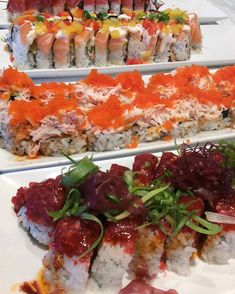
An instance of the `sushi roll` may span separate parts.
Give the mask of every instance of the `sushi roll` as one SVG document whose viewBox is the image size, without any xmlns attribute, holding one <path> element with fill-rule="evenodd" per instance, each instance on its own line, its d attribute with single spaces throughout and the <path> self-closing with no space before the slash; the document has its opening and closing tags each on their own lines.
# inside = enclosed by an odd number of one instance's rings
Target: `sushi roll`
<svg viewBox="0 0 235 294">
<path fill-rule="evenodd" d="M 121 13 L 121 0 L 112 0 L 110 4 L 110 13 L 112 13 L 118 15 Z"/>
<path fill-rule="evenodd" d="M 72 9 L 77 7 L 81 1 L 79 0 L 66 0 L 66 9 L 68 10 L 72 10 Z"/>
<path fill-rule="evenodd" d="M 37 68 L 42 69 L 52 68 L 53 66 L 53 50 L 52 50 L 55 39 L 55 34 L 51 32 L 48 32 L 38 36 L 36 40 L 37 44 L 37 48 L 36 60 Z"/>
<path fill-rule="evenodd" d="M 95 0 L 84 0 L 83 3 L 83 10 L 88 11 L 90 13 L 94 13 L 95 11 Z"/>
<path fill-rule="evenodd" d="M 158 41 L 160 30 L 158 26 L 155 22 L 147 21 L 149 20 L 144 20 L 143 25 L 144 30 L 143 31 L 142 39 L 141 58 L 142 59 L 144 63 L 151 63 L 154 61 L 154 57 L 156 48 L 156 45 Z"/>
<path fill-rule="evenodd" d="M 14 58 L 14 66 L 20 69 L 31 69 L 35 67 L 36 46 L 34 46 L 36 35 L 33 27 L 33 23 L 29 21 L 27 21 L 20 25 L 14 25 L 12 29 L 11 34 L 9 38 L 9 45 L 12 51 Z"/>
<path fill-rule="evenodd" d="M 168 62 L 170 59 L 171 48 L 174 43 L 176 42 L 176 38 L 174 37 L 173 33 L 169 32 L 165 32 L 161 31 L 159 34 L 159 38 L 157 43 L 155 55 L 154 60 L 156 62 Z"/>
<path fill-rule="evenodd" d="M 106 227 L 104 236 L 96 257 L 92 266 L 91 273 L 91 278 L 95 280 L 101 290 L 106 291 L 111 289 L 117 292 L 121 288 L 122 282 L 124 276 L 127 272 L 130 264 L 135 252 L 135 242 L 138 236 L 138 232 L 136 228 L 139 222 L 134 219 L 129 218 L 122 221 L 115 223 L 109 222 Z"/>
<path fill-rule="evenodd" d="M 107 66 L 108 64 L 108 46 L 110 37 L 109 28 L 106 28 L 104 27 L 98 31 L 95 36 L 95 65 L 99 67 L 102 66 Z"/>
<path fill-rule="evenodd" d="M 65 34 L 61 31 L 59 31 L 55 36 L 55 40 L 53 46 L 53 53 L 54 63 L 54 67 L 58 69 L 62 68 L 66 68 L 70 67 L 70 36 L 69 36 Z"/>
<path fill-rule="evenodd" d="M 28 187 L 18 189 L 16 196 L 12 197 L 12 202 L 19 221 L 26 230 L 40 243 L 46 245 L 50 243 L 52 232 L 54 229 L 54 223 L 52 219 L 48 214 L 48 212 L 56 211 L 62 208 L 64 204 L 66 196 L 66 192 L 64 187 L 61 183 L 61 177 L 59 176 L 55 179 L 49 179 L 43 182 L 39 183 L 31 182 Z"/>
<path fill-rule="evenodd" d="M 96 14 L 106 12 L 106 14 L 109 10 L 109 4 L 108 0 L 96 0 L 95 10 Z"/>
<path fill-rule="evenodd" d="M 220 224 L 221 228 L 221 232 L 216 235 L 208 236 L 202 248 L 201 255 L 202 259 L 211 264 L 226 264 L 231 258 L 235 258 L 235 230 L 234 219 L 235 215 L 234 213 L 235 201 L 235 197 L 232 193 L 232 195 L 225 195 L 216 200 L 214 204 L 214 208 L 212 213 L 207 212 L 207 219 L 214 222 Z"/>
<path fill-rule="evenodd" d="M 138 24 L 134 26 L 130 26 L 128 30 L 129 32 L 129 39 L 127 53 L 127 64 L 141 63 L 141 56 L 142 40 L 143 28 L 141 24 Z"/>
<path fill-rule="evenodd" d="M 153 225 L 146 228 L 139 229 L 139 236 L 136 241 L 135 248 L 135 254 L 131 262 L 130 267 L 130 273 L 132 277 L 143 277 L 147 280 L 153 280 L 161 270 L 161 262 L 164 254 L 165 248 L 166 235 L 162 233 L 158 226 Z"/>
<path fill-rule="evenodd" d="M 9 0 L 7 4 L 7 8 L 10 21 L 11 20 L 12 20 L 21 14 L 25 11 L 25 2 L 24 0 L 20 1 L 16 0 Z"/>
<path fill-rule="evenodd" d="M 50 293 L 53 291 L 63 291 L 68 294 L 84 293 L 84 292 L 89 275 L 89 270 L 93 253 L 90 249 L 93 244 L 99 237 L 99 226 L 91 221 L 82 220 L 78 217 L 68 217 L 59 220 L 53 233 L 52 239 L 50 243 L 50 250 L 45 256 L 43 260 L 44 271 L 43 272 L 43 281 L 48 286 Z"/>
<path fill-rule="evenodd" d="M 196 14 L 193 13 L 188 15 L 189 19 L 189 25 L 191 29 L 190 33 L 191 35 L 191 44 L 192 48 L 197 49 L 201 49 L 202 47 L 202 35 L 200 27 L 199 20 L 197 14 Z"/>
<path fill-rule="evenodd" d="M 186 275 L 186 276 L 190 274 L 190 266 L 193 260 L 193 256 L 195 252 L 197 252 L 198 241 L 199 241 L 197 232 L 185 226 L 184 226 L 180 232 L 176 236 L 170 237 L 166 241 L 165 254 L 167 269 L 175 272 L 180 275 Z M 188 211 L 196 210 L 199 217 L 203 213 L 204 209 L 204 202 L 199 197 L 185 196 L 181 196 L 178 203 L 184 204 L 191 203 L 187 208 Z"/>
<path fill-rule="evenodd" d="M 191 44 L 190 27 L 185 25 L 181 31 L 180 30 L 179 34 L 175 35 L 176 40 L 172 45 L 170 51 L 170 61 L 185 61 L 190 59 L 191 55 Z"/>
<path fill-rule="evenodd" d="M 83 31 L 75 36 L 75 63 L 77 67 L 86 67 L 92 64 L 92 62 L 94 58 L 95 53 L 94 52 L 95 45 L 94 34 L 93 29 L 89 27 L 85 27 Z"/>
<path fill-rule="evenodd" d="M 108 47 L 109 51 L 109 64 L 114 65 L 124 65 L 126 61 L 127 55 L 128 35 L 128 33 L 127 28 L 117 27 L 110 27 L 109 31 L 111 36 Z"/>
</svg>

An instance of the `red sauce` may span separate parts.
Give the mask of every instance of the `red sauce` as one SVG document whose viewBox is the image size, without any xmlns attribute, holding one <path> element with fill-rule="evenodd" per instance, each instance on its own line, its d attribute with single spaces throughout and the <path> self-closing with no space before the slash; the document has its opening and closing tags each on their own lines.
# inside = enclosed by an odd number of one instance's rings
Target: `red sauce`
<svg viewBox="0 0 235 294">
<path fill-rule="evenodd" d="M 27 208 L 26 216 L 32 221 L 38 224 L 45 225 L 53 225 L 52 218 L 48 214 L 48 212 L 56 211 L 62 208 L 65 200 L 66 194 L 65 188 L 60 183 L 61 179 L 59 176 L 55 179 L 49 179 L 41 183 L 36 183 L 34 182 L 30 183 L 28 188 L 22 188 L 18 189 L 16 196 L 12 198 L 12 202 L 14 206 L 15 211 L 18 212 L 21 207 L 24 206 Z"/>
<path fill-rule="evenodd" d="M 119 294 L 178 294 L 177 291 L 176 291 L 172 289 L 166 291 L 155 288 L 148 284 L 144 281 L 141 279 L 136 279 L 132 281 L 126 286 L 126 287 L 120 290 Z"/>
<path fill-rule="evenodd" d="M 154 177 L 155 171 L 156 171 L 156 167 L 158 162 L 158 158 L 155 156 L 149 153 L 144 153 L 146 154 L 141 154 L 136 156 L 133 165 L 133 171 L 136 172 L 135 179 L 136 184 L 138 185 L 142 185 L 146 186 L 150 185 Z"/>
<path fill-rule="evenodd" d="M 109 242 L 115 245 L 118 244 L 124 246 L 125 246 L 125 251 L 130 254 L 134 252 L 134 247 L 135 241 L 138 236 L 138 232 L 136 229 L 138 225 L 139 225 L 141 220 L 137 220 L 137 218 L 128 218 L 116 223 L 111 223 L 110 221 L 106 227 L 105 235 L 104 238 L 104 242 Z"/>
<path fill-rule="evenodd" d="M 59 220 L 54 231 L 51 246 L 57 253 L 65 255 L 69 257 L 75 256 L 79 256 L 87 250 L 97 239 L 99 235 L 100 231 L 99 225 L 94 222 L 90 221 L 81 220 L 77 217 L 69 217 Z M 89 253 L 86 257 L 85 258 L 89 257 Z"/>
</svg>

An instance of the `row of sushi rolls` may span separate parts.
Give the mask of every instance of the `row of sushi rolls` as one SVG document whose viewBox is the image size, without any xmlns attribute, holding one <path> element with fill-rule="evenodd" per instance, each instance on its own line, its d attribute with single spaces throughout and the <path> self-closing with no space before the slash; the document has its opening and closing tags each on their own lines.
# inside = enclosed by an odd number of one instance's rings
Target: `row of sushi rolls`
<svg viewBox="0 0 235 294">
<path fill-rule="evenodd" d="M 22 69 L 43 69 L 54 68 L 58 69 L 71 67 L 82 68 L 91 66 L 101 67 L 118 65 L 146 64 L 173 61 L 185 61 L 190 59 L 192 49 L 199 50 L 202 46 L 202 36 L 197 15 L 193 13 L 189 14 L 177 8 L 173 9 L 159 10 L 161 5 L 158 1 L 135 1 L 129 0 L 121 1 L 95 0 L 83 1 L 82 5 L 76 1 L 55 0 L 51 1 L 21 1 L 11 0 L 8 4 L 9 17 L 13 23 L 5 40 L 7 44 L 6 48 L 10 53 L 10 59 L 15 67 Z"/>
</svg>

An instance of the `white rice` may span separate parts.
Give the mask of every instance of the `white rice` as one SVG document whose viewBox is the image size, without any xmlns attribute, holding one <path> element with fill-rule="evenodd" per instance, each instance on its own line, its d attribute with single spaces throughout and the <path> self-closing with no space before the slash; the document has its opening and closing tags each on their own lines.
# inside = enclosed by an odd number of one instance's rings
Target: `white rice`
<svg viewBox="0 0 235 294">
<path fill-rule="evenodd" d="M 130 32 L 129 40 L 128 45 L 128 60 L 139 60 L 141 57 L 142 39 L 142 33 L 139 29 L 139 31 Z"/>
<path fill-rule="evenodd" d="M 174 62 L 175 61 L 185 61 L 190 59 L 191 53 L 191 45 L 190 34 L 188 31 L 187 35 L 185 31 L 185 36 L 183 40 L 181 40 L 177 39 L 175 43 L 172 44 L 170 52 L 170 60 Z"/>
<path fill-rule="evenodd" d="M 194 247 L 195 239 L 194 234 L 181 232 L 176 236 L 168 239 L 166 243 L 166 260 L 167 268 L 169 271 L 173 271 L 180 275 L 182 275 L 186 276 L 190 274 L 190 267 L 192 259 L 193 253 L 197 251 L 198 250 Z"/>
<path fill-rule="evenodd" d="M 48 245 L 50 243 L 52 230 L 53 230 L 53 227 L 41 225 L 35 223 L 29 220 L 26 214 L 27 209 L 23 205 L 17 214 L 18 218 L 19 221 L 26 230 L 40 243 L 44 245 Z"/>
<path fill-rule="evenodd" d="M 173 125 L 173 127 L 171 131 L 170 132 L 170 136 L 175 137 L 173 138 L 177 138 L 181 137 L 183 138 L 185 137 L 189 137 L 193 136 L 198 133 L 199 130 L 198 121 L 196 120 L 192 121 L 179 122 Z"/>
<path fill-rule="evenodd" d="M 40 69 L 49 69 L 53 67 L 52 58 L 52 52 L 47 56 L 40 50 L 39 49 L 36 56 L 36 60 L 37 68 Z"/>
<path fill-rule="evenodd" d="M 132 255 L 126 252 L 124 247 L 117 244 L 113 245 L 110 243 L 103 243 L 93 264 L 91 271 L 91 276 L 96 282 L 100 288 L 106 290 L 110 288 L 117 290 L 121 288 L 122 284 L 122 280 L 124 276 L 128 269 L 128 267 L 132 259 Z"/>
<path fill-rule="evenodd" d="M 64 291 L 68 294 L 73 294 L 84 293 L 88 278 L 89 274 L 88 272 L 89 266 L 89 262 L 81 262 L 78 257 L 74 256 L 70 258 L 66 256 L 59 255 L 61 262 L 61 268 L 55 268 L 53 261 L 57 257 L 51 249 L 45 256 L 43 260 L 43 264 L 45 268 L 43 275 L 43 279 L 50 287 L 50 291 L 54 291 L 59 289 Z"/>
<path fill-rule="evenodd" d="M 235 231 L 229 231 L 227 232 L 223 232 L 219 234 L 212 236 L 208 236 L 207 239 L 204 244 L 202 249 L 201 254 L 202 259 L 211 264 L 226 264 L 231 258 L 235 258 Z"/>
</svg>

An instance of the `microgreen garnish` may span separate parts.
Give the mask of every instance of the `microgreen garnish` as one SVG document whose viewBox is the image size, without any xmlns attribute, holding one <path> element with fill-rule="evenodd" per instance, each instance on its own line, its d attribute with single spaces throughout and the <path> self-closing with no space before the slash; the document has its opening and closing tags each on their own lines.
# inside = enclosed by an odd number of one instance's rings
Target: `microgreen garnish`
<svg viewBox="0 0 235 294">
<path fill-rule="evenodd" d="M 175 20 L 178 22 L 176 23 L 182 24 L 186 23 L 185 22 L 184 16 L 183 15 L 179 15 L 175 17 Z"/>
<path fill-rule="evenodd" d="M 71 167 L 68 172 L 62 175 L 62 184 L 67 187 L 72 187 L 76 184 L 78 184 L 85 180 L 86 177 L 92 173 L 96 172 L 99 168 L 87 157 L 85 157 L 81 160 L 77 162 L 76 162 L 69 157 L 66 158 L 68 158 L 71 160 L 74 165 L 72 166 Z"/>
<path fill-rule="evenodd" d="M 99 12 L 97 15 L 97 19 L 100 20 L 104 20 L 108 19 L 108 15 L 107 12 Z"/>
<path fill-rule="evenodd" d="M 40 22 L 44 22 L 45 20 L 45 18 L 41 15 L 37 15 L 36 18 L 36 20 Z"/>
<path fill-rule="evenodd" d="M 80 216 L 82 220 L 87 220 L 95 222 L 100 226 L 100 232 L 99 236 L 95 242 L 86 250 L 78 257 L 81 258 L 83 257 L 92 251 L 98 246 L 102 239 L 104 232 L 104 230 L 102 222 L 95 216 L 91 214 L 87 213 L 84 213 Z"/>
<path fill-rule="evenodd" d="M 168 13 L 162 12 L 158 12 L 156 15 L 156 20 L 157 18 L 158 22 L 163 22 L 167 23 L 170 19 L 170 17 Z"/>
</svg>

